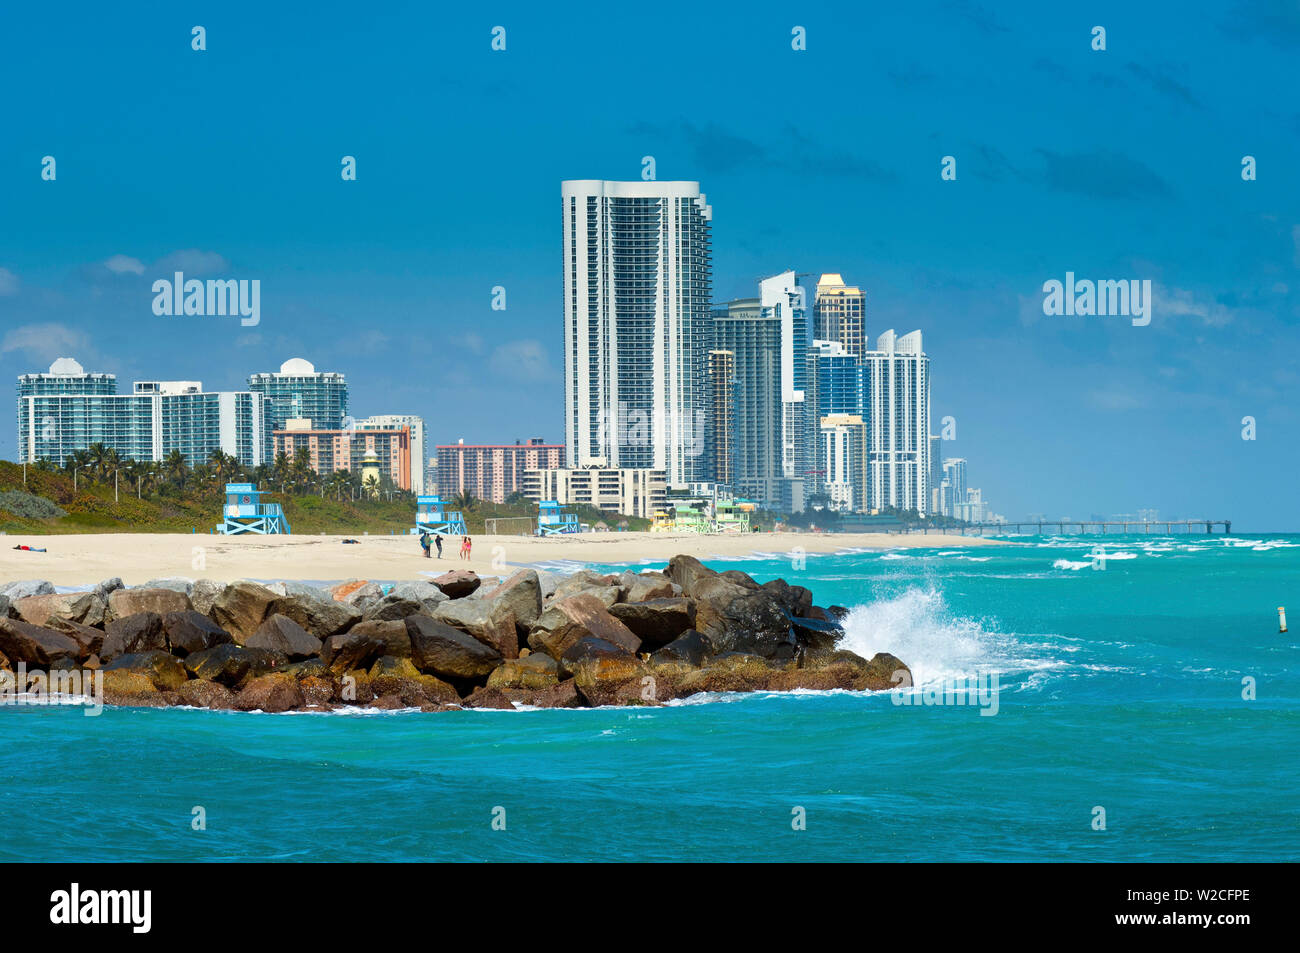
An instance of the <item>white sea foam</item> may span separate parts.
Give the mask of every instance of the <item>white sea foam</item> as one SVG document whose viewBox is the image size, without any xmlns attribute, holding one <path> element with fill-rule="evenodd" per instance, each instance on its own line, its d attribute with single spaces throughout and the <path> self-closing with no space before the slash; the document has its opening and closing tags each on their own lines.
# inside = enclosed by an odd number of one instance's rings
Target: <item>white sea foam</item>
<svg viewBox="0 0 1300 953">
<path fill-rule="evenodd" d="M 1063 666 L 1064 662 L 1032 653 L 1033 647 L 1025 644 L 1015 636 L 991 631 L 976 620 L 954 616 L 939 590 L 910 587 L 897 596 L 854 608 L 844 622 L 846 634 L 840 646 L 868 659 L 880 652 L 889 652 L 906 662 L 912 672 L 914 683 L 920 686 L 948 679 L 973 677 L 980 672 L 1009 674 L 1046 670 Z"/>
<path fill-rule="evenodd" d="M 1090 561 L 1073 561 L 1065 559 L 1056 559 L 1052 565 L 1054 569 L 1075 571 L 1087 568 L 1094 564 Z"/>
</svg>

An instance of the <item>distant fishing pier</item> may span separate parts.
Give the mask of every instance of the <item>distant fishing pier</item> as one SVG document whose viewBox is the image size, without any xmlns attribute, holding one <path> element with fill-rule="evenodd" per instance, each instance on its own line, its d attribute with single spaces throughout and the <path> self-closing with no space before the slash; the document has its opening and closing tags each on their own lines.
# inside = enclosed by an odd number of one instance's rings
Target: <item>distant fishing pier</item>
<svg viewBox="0 0 1300 953">
<path fill-rule="evenodd" d="M 1231 520 L 1129 521 L 1057 521 L 984 523 L 945 528 L 908 528 L 911 533 L 951 535 L 993 535 L 1013 533 L 1035 533 L 1042 535 L 1055 529 L 1060 536 L 1068 533 L 1105 535 L 1113 532 L 1124 534 L 1150 534 L 1153 528 L 1163 527 L 1166 536 L 1180 532 L 1189 534 L 1203 530 L 1205 534 L 1213 534 L 1220 526 L 1224 535 L 1231 534 Z"/>
</svg>

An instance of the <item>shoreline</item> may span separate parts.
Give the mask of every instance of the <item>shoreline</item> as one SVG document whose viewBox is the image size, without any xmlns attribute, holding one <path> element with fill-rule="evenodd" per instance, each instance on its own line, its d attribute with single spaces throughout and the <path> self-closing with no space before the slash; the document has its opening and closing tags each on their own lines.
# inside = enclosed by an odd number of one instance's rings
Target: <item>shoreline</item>
<svg viewBox="0 0 1300 953">
<path fill-rule="evenodd" d="M 7 535 L 0 541 L 0 581 L 41 579 L 58 586 L 90 586 L 116 576 L 132 587 L 150 580 L 175 577 L 230 582 L 240 579 L 329 581 L 351 579 L 407 580 L 433 576 L 455 569 L 470 569 L 484 576 L 506 575 L 518 568 L 551 569 L 557 564 L 605 566 L 665 563 L 674 555 L 686 551 L 705 561 L 731 561 L 802 553 L 826 555 L 848 550 L 949 549 L 1017 545 L 1006 540 L 942 535 L 763 533 L 707 536 L 677 533 L 622 532 L 582 534 L 570 537 L 475 536 L 471 561 L 458 559 L 459 537 L 445 537 L 443 559 L 422 557 L 417 536 L 225 536 L 206 534 L 121 534 Z M 44 553 L 15 550 L 16 545 L 44 547 Z M 346 538 L 357 538 L 358 544 L 343 544 Z"/>
</svg>

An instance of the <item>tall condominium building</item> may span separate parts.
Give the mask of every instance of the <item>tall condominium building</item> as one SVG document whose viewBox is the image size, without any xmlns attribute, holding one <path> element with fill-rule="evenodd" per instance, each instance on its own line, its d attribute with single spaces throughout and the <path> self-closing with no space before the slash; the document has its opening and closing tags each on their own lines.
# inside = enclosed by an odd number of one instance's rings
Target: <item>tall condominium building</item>
<svg viewBox="0 0 1300 953">
<path fill-rule="evenodd" d="M 299 450 L 308 451 L 311 469 L 319 475 L 326 476 L 342 469 L 360 475 L 366 455 L 372 452 L 377 459 L 380 473 L 390 478 L 398 489 L 413 490 L 411 432 L 408 427 L 388 427 L 333 429 L 315 428 L 311 419 L 295 418 L 287 421 L 285 429 L 273 433 L 273 460 L 283 452 L 291 462 Z"/>
<path fill-rule="evenodd" d="M 948 516 L 959 517 L 959 507 L 966 503 L 967 485 L 967 461 L 962 458 L 946 458 L 942 463 L 941 502 L 941 514 Z"/>
<path fill-rule="evenodd" d="M 249 390 L 262 395 L 266 404 L 267 426 L 267 452 L 269 456 L 272 432 L 284 430 L 289 419 L 310 419 L 314 427 L 324 430 L 344 429 L 348 403 L 347 385 L 343 374 L 332 372 L 317 372 L 311 363 L 301 358 L 292 358 L 282 364 L 278 372 L 266 372 L 251 374 L 248 380 Z"/>
<path fill-rule="evenodd" d="M 822 416 L 819 431 L 820 468 L 823 472 L 822 492 L 829 497 L 831 509 L 846 512 L 865 512 L 867 508 L 867 428 L 861 416 L 854 414 L 837 414 Z"/>
<path fill-rule="evenodd" d="M 808 322 L 803 293 L 792 270 L 760 281 L 760 296 L 755 299 L 738 299 L 714 309 L 714 337 L 717 347 L 733 352 L 735 368 L 735 471 L 733 484 L 739 492 L 775 509 L 798 512 L 804 509 L 805 481 L 815 464 L 811 413 L 805 402 L 805 388 L 808 369 Z"/>
<path fill-rule="evenodd" d="M 735 472 L 735 448 L 734 444 L 735 426 L 735 354 L 728 350 L 713 349 L 709 353 L 708 369 L 711 407 L 709 456 L 713 462 L 715 483 L 731 487 Z"/>
<path fill-rule="evenodd" d="M 873 509 L 915 510 L 922 514 L 929 512 L 930 446 L 929 404 L 930 400 L 929 361 L 923 350 L 920 330 L 898 337 L 891 328 L 878 337 L 875 349 L 863 354 L 864 390 L 867 400 L 869 505 Z"/>
<path fill-rule="evenodd" d="M 377 415 L 355 420 L 354 425 L 357 431 L 393 431 L 405 429 L 409 432 L 410 454 L 409 476 L 404 487 L 419 495 L 426 493 L 426 477 L 425 465 L 426 445 L 426 427 L 423 418 L 415 415 Z"/>
<path fill-rule="evenodd" d="M 864 408 L 863 375 L 859 356 L 852 355 L 841 342 L 814 340 L 809 353 L 809 389 L 816 399 L 810 398 L 810 407 L 819 416 L 834 414 L 861 414 Z"/>
<path fill-rule="evenodd" d="M 864 327 L 865 305 L 865 293 L 858 287 L 845 285 L 840 274 L 829 273 L 821 275 L 816 288 L 816 297 L 814 305 L 814 337 L 818 340 L 839 342 L 854 357 L 861 358 L 867 347 Z"/>
<path fill-rule="evenodd" d="M 663 470 L 673 486 L 710 478 L 712 468 L 706 452 L 708 411 L 707 354 L 710 347 L 711 209 L 697 182 L 575 180 L 562 182 L 564 303 L 565 435 L 567 458 L 574 466 L 602 465 Z"/>
<path fill-rule="evenodd" d="M 525 475 L 525 494 L 533 501 L 554 500 L 562 505 L 582 504 L 618 514 L 648 518 L 666 505 L 666 478 L 663 470 L 639 468 L 585 467 L 580 468 L 529 469 Z"/>
<path fill-rule="evenodd" d="M 942 488 L 943 474 L 941 451 L 942 438 L 931 434 L 929 438 L 930 452 L 930 476 L 929 481 L 930 503 L 930 514 L 943 514 Z"/>
<path fill-rule="evenodd" d="M 217 448 L 237 458 L 243 466 L 259 466 L 266 458 L 265 411 L 261 395 L 251 392 L 204 392 L 198 381 L 136 381 L 131 394 L 117 394 L 114 374 L 87 374 L 75 360 L 63 357 L 52 365 L 49 373 L 22 375 L 18 384 L 18 440 L 20 459 L 30 462 L 43 459 L 62 464 L 67 457 L 97 442 L 115 450 L 125 459 L 161 461 L 173 451 L 179 451 L 191 466 L 204 462 Z"/>
<path fill-rule="evenodd" d="M 561 468 L 565 465 L 566 446 L 557 444 L 546 444 L 542 438 L 532 438 L 526 443 L 516 442 L 512 445 L 467 445 L 462 442 L 450 445 L 440 445 L 436 447 L 438 493 L 447 498 L 462 492 L 496 503 L 503 503 L 512 493 L 525 493 L 525 474 L 528 470 Z"/>
</svg>

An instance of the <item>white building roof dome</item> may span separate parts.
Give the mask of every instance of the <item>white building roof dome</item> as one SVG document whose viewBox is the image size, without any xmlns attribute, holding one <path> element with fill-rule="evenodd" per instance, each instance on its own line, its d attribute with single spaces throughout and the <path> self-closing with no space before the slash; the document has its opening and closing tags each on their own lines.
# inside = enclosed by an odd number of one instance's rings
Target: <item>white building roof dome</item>
<svg viewBox="0 0 1300 953">
<path fill-rule="evenodd" d="M 72 358 L 62 357 L 57 359 L 51 364 L 49 372 L 51 375 L 66 376 L 77 376 L 84 375 L 84 368 L 79 362 Z"/>
<path fill-rule="evenodd" d="M 284 375 L 300 376 L 314 374 L 316 369 L 311 362 L 301 358 L 291 358 L 282 364 L 280 368 L 280 373 Z"/>
</svg>

